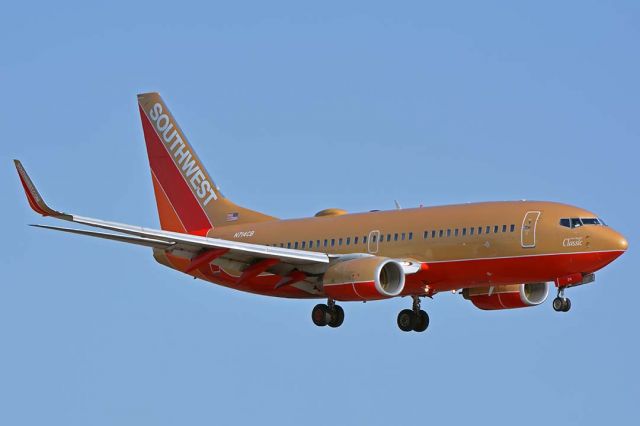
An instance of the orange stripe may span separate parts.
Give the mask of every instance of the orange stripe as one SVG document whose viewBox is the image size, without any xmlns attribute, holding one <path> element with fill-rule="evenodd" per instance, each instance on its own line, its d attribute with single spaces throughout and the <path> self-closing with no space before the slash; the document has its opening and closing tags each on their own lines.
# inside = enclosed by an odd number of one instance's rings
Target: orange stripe
<svg viewBox="0 0 640 426">
<path fill-rule="evenodd" d="M 162 229 L 165 230 L 177 232 L 186 233 L 186 230 L 180 220 L 157 179 L 155 175 L 152 172 L 152 179 L 159 217 Z"/>
</svg>

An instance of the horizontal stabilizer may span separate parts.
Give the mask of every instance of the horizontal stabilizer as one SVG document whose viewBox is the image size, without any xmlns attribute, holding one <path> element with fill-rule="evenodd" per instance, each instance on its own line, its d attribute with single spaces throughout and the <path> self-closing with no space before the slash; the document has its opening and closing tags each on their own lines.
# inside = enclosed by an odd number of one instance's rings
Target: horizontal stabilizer
<svg viewBox="0 0 640 426">
<path fill-rule="evenodd" d="M 41 228 L 54 230 L 81 235 L 96 237 L 111 240 L 139 245 L 149 247 L 161 249 L 167 249 L 174 245 L 174 243 L 160 240 L 131 236 L 120 235 L 108 233 L 93 231 L 45 225 L 32 224 L 31 226 Z"/>
</svg>

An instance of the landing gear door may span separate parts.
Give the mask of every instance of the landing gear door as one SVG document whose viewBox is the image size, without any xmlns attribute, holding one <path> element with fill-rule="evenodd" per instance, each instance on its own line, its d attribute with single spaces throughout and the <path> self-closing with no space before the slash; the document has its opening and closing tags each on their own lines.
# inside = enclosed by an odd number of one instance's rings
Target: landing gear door
<svg viewBox="0 0 640 426">
<path fill-rule="evenodd" d="M 374 230 L 369 233 L 368 240 L 368 252 L 372 254 L 374 254 L 378 252 L 378 247 L 380 236 L 380 231 L 378 230 Z"/>
<path fill-rule="evenodd" d="M 536 245 L 536 229 L 537 223 L 541 214 L 541 211 L 530 211 L 525 214 L 522 225 L 521 232 L 521 246 L 524 248 L 534 248 Z"/>
</svg>

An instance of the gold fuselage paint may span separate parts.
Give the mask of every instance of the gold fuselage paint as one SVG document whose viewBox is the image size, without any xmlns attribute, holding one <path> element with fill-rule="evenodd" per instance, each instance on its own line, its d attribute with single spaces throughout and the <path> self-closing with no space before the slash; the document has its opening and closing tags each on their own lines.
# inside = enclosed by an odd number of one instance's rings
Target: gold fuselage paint
<svg viewBox="0 0 640 426">
<path fill-rule="evenodd" d="M 209 237 L 332 254 L 366 253 L 384 257 L 418 261 L 429 265 L 429 271 L 408 282 L 405 294 L 425 292 L 428 285 L 431 291 L 440 291 L 498 283 L 531 282 L 552 281 L 562 274 L 594 272 L 616 258 L 606 253 L 624 252 L 627 240 L 610 227 L 591 225 L 570 229 L 559 224 L 562 218 L 596 218 L 595 214 L 583 209 L 556 202 L 516 201 L 512 202 L 490 202 L 349 214 L 341 214 L 299 219 L 266 221 L 258 223 L 226 226 L 213 229 L 208 233 Z M 275 295 L 271 289 L 247 288 L 243 290 Z M 241 270 L 226 269 L 229 274 L 240 274 Z M 216 282 L 215 275 L 201 278 Z M 577 260 L 574 255 L 584 255 L 589 258 Z M 157 255 L 158 260 L 167 265 L 166 259 Z"/>
</svg>

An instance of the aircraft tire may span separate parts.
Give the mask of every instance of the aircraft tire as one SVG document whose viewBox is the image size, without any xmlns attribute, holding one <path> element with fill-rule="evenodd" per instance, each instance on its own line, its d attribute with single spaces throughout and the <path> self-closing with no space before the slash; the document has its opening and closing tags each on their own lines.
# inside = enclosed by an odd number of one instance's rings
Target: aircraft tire
<svg viewBox="0 0 640 426">
<path fill-rule="evenodd" d="M 312 313 L 312 320 L 315 325 L 321 327 L 327 325 L 330 319 L 331 315 L 330 315 L 328 306 L 324 304 L 318 304 L 313 308 Z"/>
<path fill-rule="evenodd" d="M 415 324 L 413 330 L 417 332 L 425 332 L 429 325 L 429 317 L 427 313 L 423 310 L 420 310 L 418 316 L 417 314 Z"/>
<path fill-rule="evenodd" d="M 553 301 L 553 309 L 557 312 L 562 312 L 565 304 L 562 298 L 558 297 L 556 297 Z"/>
<path fill-rule="evenodd" d="M 404 309 L 398 314 L 397 321 L 398 326 L 402 331 L 407 332 L 414 330 L 417 321 L 417 317 L 413 311 L 409 309 Z"/>
<path fill-rule="evenodd" d="M 333 311 L 332 313 L 331 311 L 331 319 L 328 323 L 329 327 L 335 328 L 340 327 L 344 321 L 344 315 L 345 317 L 344 311 L 342 307 L 338 305 L 335 305 Z"/>
<path fill-rule="evenodd" d="M 563 302 L 562 312 L 568 312 L 571 308 L 571 302 L 569 298 L 565 298 Z"/>
</svg>

